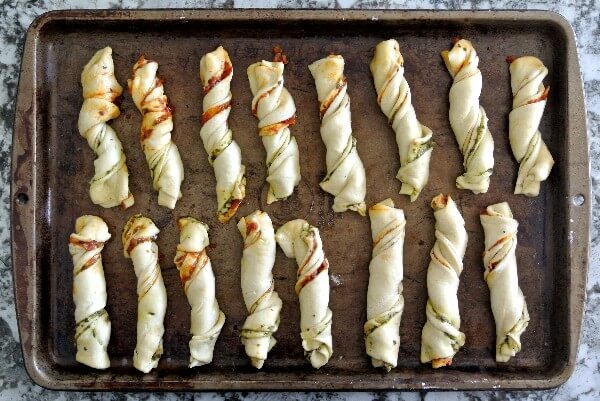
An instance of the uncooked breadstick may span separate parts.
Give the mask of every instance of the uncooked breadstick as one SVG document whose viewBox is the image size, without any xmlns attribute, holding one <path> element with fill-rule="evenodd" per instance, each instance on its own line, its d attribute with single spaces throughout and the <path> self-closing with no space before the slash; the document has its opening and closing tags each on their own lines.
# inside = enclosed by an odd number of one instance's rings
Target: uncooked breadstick
<svg viewBox="0 0 600 401">
<path fill-rule="evenodd" d="M 394 203 L 390 198 L 376 204 L 369 209 L 373 242 L 373 248 L 372 257 L 369 268 L 369 282 L 367 296 L 367 321 L 364 326 L 365 341 L 367 353 L 371 358 L 374 367 L 382 367 L 389 371 L 396 366 L 400 344 L 399 328 L 404 307 L 403 288 L 403 250 L 406 222 L 403 211 L 394 207 Z"/>
<path fill-rule="evenodd" d="M 322 243 L 318 229 L 301 219 L 289 221 L 278 229 L 276 235 L 276 240 L 287 257 L 296 259 L 298 266 L 295 289 L 299 298 L 301 317 L 300 323 L 302 343 L 307 358 L 314 368 L 320 368 L 328 362 L 333 352 L 331 331 L 332 317 L 332 312 L 328 306 L 329 302 L 329 277 L 328 272 L 329 264 L 324 254 Z"/>
<path fill-rule="evenodd" d="M 529 323 L 529 316 L 524 296 L 518 284 L 516 253 L 518 222 L 514 219 L 508 203 L 504 202 L 487 207 L 480 217 L 485 236 L 485 250 L 483 258 L 485 268 L 484 277 L 490 290 L 491 305 L 496 325 L 496 362 L 506 362 L 521 350 L 521 342 L 520 338 Z"/>
<path fill-rule="evenodd" d="M 451 365 L 454 356 L 464 344 L 465 336 L 460 330 L 460 316 L 457 295 L 460 275 L 463 269 L 462 259 L 465 253 L 468 237 L 464 225 L 464 221 L 451 196 L 437 195 L 431 203 L 436 221 L 435 230 L 436 241 L 431 252 L 431 260 L 428 268 L 427 279 L 428 300 L 426 307 L 426 321 L 422 332 L 421 355 L 421 363 L 431 362 L 433 368 Z"/>
<path fill-rule="evenodd" d="M 511 85 L 513 96 L 513 109 L 509 115 L 509 138 L 513 154 L 520 164 L 514 193 L 532 197 L 539 195 L 540 183 L 548 178 L 554 162 L 553 158 L 541 136 L 539 125 L 545 108 L 549 87 L 544 87 L 543 80 L 549 72 L 539 58 L 529 56 L 514 59 L 510 58 L 506 60 L 510 62 Z"/>
<path fill-rule="evenodd" d="M 252 106 L 252 112 L 260 120 L 258 126 L 260 135 L 266 152 L 267 176 L 266 180 L 269 184 L 267 199 L 267 204 L 289 197 L 300 180 L 299 152 L 296 140 L 291 134 L 289 126 L 295 124 L 295 116 L 296 108 L 292 97 L 284 85 L 283 73 L 285 64 L 281 61 L 271 62 L 263 60 L 249 66 L 247 72 L 251 90 L 253 95 Z"/>
<path fill-rule="evenodd" d="M 209 162 L 213 167 L 216 180 L 217 212 L 219 221 L 225 223 L 234 215 L 245 196 L 245 167 L 241 161 L 241 150 L 233 138 L 233 134 L 228 124 L 228 120 L 232 104 L 232 97 L 230 86 L 233 74 L 233 68 L 228 53 L 223 47 L 219 46 L 215 51 L 206 54 L 201 58 L 199 72 L 204 91 L 202 123 L 200 134 L 205 149 L 209 157 Z"/>
<path fill-rule="evenodd" d="M 327 174 L 320 184 L 321 188 L 334 196 L 333 211 L 338 212 L 343 212 L 349 209 L 355 211 L 364 216 L 366 212 L 365 198 L 366 192 L 366 180 L 364 167 L 356 149 L 356 139 L 352 136 L 350 102 L 347 92 L 347 81 L 344 75 L 344 58 L 339 55 L 330 55 L 311 64 L 309 68 L 314 79 L 320 104 L 321 128 L 321 137 L 326 147 L 326 160 Z"/>
<path fill-rule="evenodd" d="M 274 335 L 279 325 L 282 302 L 274 288 L 272 270 L 275 260 L 276 246 L 274 232 L 271 220 L 267 213 L 258 210 L 253 213 L 240 219 L 238 228 L 244 240 L 244 248 L 241 263 L 241 284 L 244 301 L 249 312 L 242 328 L 241 339 L 253 366 L 260 369 L 263 365 L 268 353 L 276 343 Z"/>
<path fill-rule="evenodd" d="M 488 119 L 485 111 L 479 102 L 482 86 L 482 79 L 481 72 L 478 68 L 479 58 L 472 44 L 467 40 L 461 39 L 456 42 L 450 51 L 445 50 L 441 52 L 442 57 L 450 74 L 453 78 L 453 82 L 449 96 L 450 107 L 449 112 L 450 123 L 463 156 L 464 173 L 455 180 L 458 188 L 471 190 L 474 194 L 487 193 L 494 164 L 493 152 L 494 148 L 493 138 L 488 128 Z"/>
<path fill-rule="evenodd" d="M 125 258 L 131 258 L 137 279 L 138 308 L 137 313 L 137 340 L 133 358 L 133 364 L 135 368 L 145 373 L 156 367 L 163 351 L 163 339 L 164 327 L 163 323 L 167 305 L 167 296 L 158 260 L 158 249 L 155 240 L 159 230 L 150 219 L 138 214 L 131 217 L 125 225 L 122 235 L 122 240 Z"/>
<path fill-rule="evenodd" d="M 172 110 L 168 103 L 167 97 L 164 93 L 163 80 L 157 76 L 158 64 L 141 56 L 133 67 L 133 77 L 128 82 L 129 90 L 136 106 L 143 116 L 140 140 L 151 174 L 153 182 L 153 187 L 158 193 L 158 204 L 174 210 L 177 201 L 182 196 L 180 188 L 184 177 L 184 171 L 178 148 L 172 140 L 171 133 L 173 129 Z"/>
<path fill-rule="evenodd" d="M 111 237 L 106 224 L 100 217 L 85 215 L 78 218 L 75 225 L 75 233 L 71 234 L 69 240 L 69 250 L 73 259 L 73 298 L 75 305 L 75 341 L 77 349 L 76 361 L 97 369 L 106 369 L 111 365 L 107 352 L 111 331 L 111 324 L 108 313 L 105 309 L 107 298 L 106 287 L 101 254 L 105 243 Z"/>
<path fill-rule="evenodd" d="M 189 342 L 190 354 L 190 367 L 201 366 L 212 362 L 214 347 L 225 321 L 225 315 L 219 308 L 215 295 L 215 278 L 210 261 L 205 249 L 209 245 L 208 228 L 205 224 L 191 217 L 178 218 L 178 225 L 180 229 L 180 242 L 177 246 L 177 250 L 174 262 L 180 274 L 180 278 L 191 308 L 191 325 L 190 330 L 192 337 Z"/>
<path fill-rule="evenodd" d="M 404 60 L 399 50 L 399 45 L 396 40 L 391 39 L 380 43 L 375 47 L 375 54 L 370 66 L 377 94 L 377 100 L 383 112 L 386 116 L 396 135 L 401 166 L 396 177 L 402 183 L 400 194 L 410 195 L 411 201 L 415 200 L 428 181 L 429 175 L 429 165 L 433 147 L 432 131 L 418 121 L 411 100 L 411 91 L 404 74 Z"/>
<path fill-rule="evenodd" d="M 79 115 L 78 128 L 81 135 L 85 138 L 97 157 L 94 163 L 95 173 L 90 183 L 90 195 L 92 202 L 106 208 L 120 205 L 126 209 L 134 204 L 134 198 L 129 189 L 129 174 L 122 145 L 114 129 L 108 125 L 108 121 L 119 116 L 120 112 L 115 100 L 122 94 L 122 88 L 117 81 L 114 74 L 114 67 L 111 48 L 107 47 L 96 52 L 84 68 L 81 75 L 84 101 Z"/>
</svg>

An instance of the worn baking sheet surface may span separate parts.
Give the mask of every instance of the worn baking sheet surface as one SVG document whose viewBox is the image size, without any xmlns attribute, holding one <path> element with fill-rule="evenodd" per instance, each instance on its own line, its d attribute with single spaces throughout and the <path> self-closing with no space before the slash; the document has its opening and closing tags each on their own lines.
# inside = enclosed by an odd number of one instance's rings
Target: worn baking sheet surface
<svg viewBox="0 0 600 401">
<path fill-rule="evenodd" d="M 581 87 L 572 34 L 563 19 L 550 13 L 398 13 L 254 11 L 160 11 L 152 12 L 60 12 L 44 16 L 31 27 L 24 56 L 15 136 L 13 195 L 28 194 L 27 204 L 13 203 L 13 253 L 20 328 L 28 371 L 37 382 L 53 388 L 135 389 L 303 389 L 549 387 L 564 381 L 571 371 L 578 339 L 587 259 L 587 203 L 577 208 L 570 205 L 572 195 L 588 195 L 587 154 Z M 214 174 L 200 141 L 201 90 L 198 77 L 199 58 L 220 44 L 229 51 L 234 67 L 231 125 L 247 170 L 247 196 L 236 218 L 263 207 L 277 226 L 292 218 L 304 218 L 319 227 L 330 264 L 334 354 L 327 366 L 315 372 L 304 359 L 299 334 L 299 310 L 294 289 L 296 264 L 278 249 L 274 271 L 275 287 L 284 302 L 277 342 L 261 372 L 251 368 L 238 338 L 246 315 L 239 284 L 242 241 L 233 220 L 224 226 L 215 220 Z M 364 351 L 363 333 L 371 242 L 368 218 L 353 213 L 335 214 L 331 211 L 332 198 L 317 186 L 324 175 L 324 148 L 319 135 L 318 102 L 307 64 L 332 52 L 345 56 L 354 132 L 367 174 L 367 205 L 391 197 L 407 214 L 403 313 L 399 367 L 388 374 L 373 369 Z M 87 183 L 93 174 L 93 153 L 78 133 L 76 123 L 82 100 L 79 78 L 82 68 L 96 50 L 105 46 L 112 46 L 117 79 L 124 87 L 139 54 L 157 61 L 174 114 L 174 138 L 180 149 L 186 177 L 182 187 L 183 197 L 173 212 L 158 205 L 139 140 L 140 116 L 127 92 L 121 104 L 121 116 L 112 122 L 125 147 L 135 205 L 128 210 L 104 209 L 90 202 Z M 419 362 L 420 334 L 425 320 L 426 272 L 434 239 L 434 219 L 429 204 L 432 197 L 441 192 L 452 195 L 463 214 L 470 237 L 458 294 L 466 343 L 455 358 L 452 367 L 435 371 Z M 250 110 L 251 96 L 245 69 L 253 62 L 271 58 L 273 45 L 282 46 L 290 61 L 285 70 L 285 82 L 297 105 L 297 124 L 291 128 L 299 144 L 303 179 L 295 196 L 286 201 L 266 206 L 264 151 Z M 71 257 L 66 244 L 78 215 L 94 213 L 106 219 L 113 237 L 103 250 L 112 333 L 109 349 L 112 368 L 102 373 L 75 363 Z M 472 40 L 478 52 L 483 79 L 482 105 L 486 108 L 495 144 L 495 166 L 488 194 L 476 195 L 455 188 L 455 178 L 462 170 L 462 159 L 447 119 L 450 79 L 439 54 L 457 35 Z M 517 251 L 520 280 L 532 320 L 522 339 L 524 349 L 506 365 L 494 362 L 495 329 L 482 267 L 483 235 L 478 214 L 486 205 L 507 200 L 520 224 Z M 398 157 L 393 133 L 377 104 L 369 67 L 375 44 L 390 37 L 399 40 L 417 116 L 435 132 L 429 184 L 414 203 L 398 193 Z M 511 195 L 517 170 L 507 139 L 507 116 L 512 104 L 506 55 L 536 55 L 548 66 L 551 93 L 540 129 L 557 164 L 538 198 Z M 212 365 L 188 370 L 189 310 L 173 260 L 179 236 L 175 218 L 186 215 L 200 218 L 210 226 L 210 255 L 216 276 L 217 297 L 227 320 L 217 343 Z M 136 280 L 130 261 L 123 257 L 120 235 L 125 222 L 133 213 L 142 213 L 153 219 L 161 231 L 157 241 L 168 296 L 164 354 L 157 369 L 145 376 L 132 368 L 136 324 Z"/>
</svg>

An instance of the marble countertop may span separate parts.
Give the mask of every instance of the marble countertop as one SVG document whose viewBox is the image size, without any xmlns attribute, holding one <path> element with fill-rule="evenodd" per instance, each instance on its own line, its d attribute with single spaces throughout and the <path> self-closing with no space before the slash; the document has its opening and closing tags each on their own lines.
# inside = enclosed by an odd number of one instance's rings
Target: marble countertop
<svg viewBox="0 0 600 401">
<path fill-rule="evenodd" d="M 71 400 L 90 399 L 107 401 L 120 400 L 239 400 L 245 401 L 269 399 L 336 400 L 340 399 L 363 400 L 456 400 L 460 399 L 479 400 L 600 400 L 600 297 L 600 210 L 595 203 L 600 201 L 600 130 L 600 5 L 594 0 L 545 1 L 541 0 L 498 0 L 493 2 L 482 0 L 430 0 L 422 1 L 400 0 L 203 0 L 101 0 L 89 1 L 77 0 L 65 1 L 1 0 L 0 5 L 0 114 L 0 380 L 0 400 Z M 557 11 L 570 21 L 576 33 L 586 95 L 592 177 L 593 215 L 592 222 L 590 263 L 587 290 L 587 301 L 580 348 L 575 371 L 567 383 L 556 389 L 534 392 L 460 392 L 438 393 L 419 392 L 337 393 L 163 393 L 159 394 L 139 393 L 85 393 L 48 391 L 32 383 L 24 369 L 15 314 L 11 268 L 9 214 L 10 204 L 9 197 L 10 155 L 20 57 L 26 29 L 35 17 L 48 10 L 75 8 L 123 8 L 206 7 L 241 8 L 250 6 L 259 7 L 327 8 L 490 9 L 545 9 Z"/>
</svg>

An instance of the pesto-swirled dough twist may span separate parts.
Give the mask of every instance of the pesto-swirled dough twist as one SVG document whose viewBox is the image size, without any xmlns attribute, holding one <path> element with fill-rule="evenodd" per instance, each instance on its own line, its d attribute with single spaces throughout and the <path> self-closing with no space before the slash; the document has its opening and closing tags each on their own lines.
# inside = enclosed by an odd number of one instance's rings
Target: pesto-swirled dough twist
<svg viewBox="0 0 600 401">
<path fill-rule="evenodd" d="M 484 277 L 490 290 L 491 305 L 496 325 L 496 362 L 506 362 L 521 350 L 521 336 L 527 327 L 530 320 L 524 296 L 518 284 L 516 253 L 518 222 L 514 219 L 508 203 L 504 202 L 488 206 L 480 216 L 485 236 L 485 251 L 483 257 L 485 270 Z"/>
<path fill-rule="evenodd" d="M 263 366 L 269 352 L 276 343 L 274 335 L 279 325 L 282 302 L 274 288 L 274 282 L 272 271 L 275 260 L 276 246 L 274 231 L 271 220 L 267 213 L 258 210 L 247 216 L 241 218 L 238 224 L 238 228 L 244 240 L 244 248 L 241 263 L 241 284 L 244 301 L 248 311 L 248 315 L 242 328 L 241 339 L 253 366 L 259 369 Z"/>
<path fill-rule="evenodd" d="M 331 331 L 332 317 L 332 312 L 328 306 L 329 302 L 329 277 L 328 273 L 329 265 L 324 253 L 318 229 L 302 219 L 296 219 L 288 222 L 278 229 L 275 237 L 277 242 L 287 257 L 296 259 L 298 266 L 295 290 L 299 298 L 301 317 L 300 323 L 302 343 L 307 358 L 317 370 L 328 362 L 333 352 Z"/>
<path fill-rule="evenodd" d="M 114 67 L 111 48 L 107 47 L 97 51 L 85 66 L 81 75 L 84 101 L 80 111 L 78 122 L 78 129 L 81 135 L 85 138 L 97 157 L 94 162 L 95 172 L 94 176 L 90 182 L 90 196 L 93 203 L 108 208 L 121 205 L 126 209 L 134 204 L 134 198 L 129 189 L 129 174 L 122 145 L 114 129 L 108 125 L 108 121 L 119 116 L 120 111 L 115 101 L 122 93 L 122 88 L 117 81 L 114 74 Z"/>
<path fill-rule="evenodd" d="M 377 101 L 386 116 L 396 135 L 401 166 L 396 177 L 402 183 L 400 194 L 410 195 L 412 201 L 416 200 L 421 191 L 428 182 L 429 174 L 429 165 L 433 147 L 432 131 L 418 121 L 411 100 L 411 91 L 404 74 L 404 60 L 400 52 L 398 41 L 391 39 L 380 43 L 375 47 L 375 54 L 370 66 L 377 94 Z"/>
<path fill-rule="evenodd" d="M 431 204 L 436 221 L 435 230 L 436 241 L 431 252 L 431 260 L 428 268 L 427 279 L 428 300 L 426 307 L 426 322 L 422 331 L 421 354 L 421 363 L 431 362 L 433 368 L 451 365 L 453 357 L 464 344 L 465 336 L 460 330 L 460 316 L 457 295 L 460 275 L 463 269 L 462 259 L 465 253 L 468 237 L 464 225 L 464 221 L 456 205 L 450 196 L 438 195 L 433 199 Z"/>
<path fill-rule="evenodd" d="M 206 248 L 209 244 L 208 227 L 200 221 L 191 217 L 184 217 L 177 220 L 180 231 L 180 242 L 177 246 L 174 262 L 180 274 L 180 278 L 191 309 L 191 325 L 190 330 L 192 337 L 189 342 L 190 354 L 190 367 L 201 366 L 212 362 L 214 346 L 225 322 L 225 315 L 219 308 L 215 295 L 215 278 L 210 259 L 206 253 Z"/>
<path fill-rule="evenodd" d="M 162 79 L 157 77 L 158 63 L 146 59 L 141 55 L 133 67 L 133 77 L 128 80 L 129 91 L 137 108 L 143 116 L 140 140 L 151 174 L 153 182 L 153 187 L 158 193 L 158 204 L 174 210 L 177 201 L 182 196 L 180 188 L 184 177 L 184 170 L 178 148 L 172 139 L 171 133 L 173 129 L 172 110 L 169 106 Z"/>
<path fill-rule="evenodd" d="M 106 369 L 111 365 L 107 352 L 111 331 L 111 324 L 108 313 L 105 309 L 107 298 L 106 287 L 101 254 L 105 243 L 111 237 L 106 224 L 100 217 L 85 215 L 78 218 L 75 225 L 75 233 L 71 234 L 69 240 L 69 250 L 73 260 L 73 298 L 75 305 L 75 341 L 77 349 L 76 361 L 97 369 Z"/>
<path fill-rule="evenodd" d="M 513 108 L 509 115 L 509 137 L 512 151 L 515 157 L 520 164 L 514 193 L 532 197 L 539 195 L 540 183 L 548 178 L 554 163 L 553 158 L 541 136 L 539 125 L 545 108 L 549 87 L 544 87 L 543 80 L 548 75 L 548 70 L 538 58 L 530 56 L 526 56 L 510 60 L 511 85 L 513 97 Z"/>
<path fill-rule="evenodd" d="M 296 140 L 291 134 L 289 126 L 295 124 L 295 116 L 296 108 L 292 96 L 284 86 L 284 62 L 271 62 L 263 60 L 249 66 L 247 72 L 251 90 L 253 95 L 252 106 L 252 112 L 259 120 L 258 129 L 266 152 L 267 178 L 269 185 L 267 204 L 289 197 L 300 180 L 299 152 Z"/>
<path fill-rule="evenodd" d="M 467 40 L 461 39 L 456 42 L 450 51 L 445 50 L 440 53 L 453 80 L 449 96 L 449 117 L 451 126 L 463 156 L 464 173 L 455 180 L 458 188 L 471 190 L 474 194 L 487 193 L 494 164 L 493 152 L 494 148 L 493 138 L 488 128 L 488 119 L 485 111 L 479 102 L 482 86 L 482 77 L 481 72 L 478 68 L 479 58 L 472 44 Z"/>
<path fill-rule="evenodd" d="M 315 81 L 320 106 L 321 128 L 320 126 L 321 137 L 326 147 L 326 162 L 327 174 L 320 184 L 321 188 L 335 197 L 333 207 L 334 212 L 343 212 L 349 209 L 355 211 L 364 216 L 366 212 L 365 196 L 366 192 L 366 182 L 365 169 L 356 149 L 356 140 L 352 135 L 350 103 L 350 99 L 347 93 L 347 82 L 344 72 L 344 58 L 339 55 L 330 55 L 309 65 L 309 69 Z"/>
<path fill-rule="evenodd" d="M 400 342 L 399 328 L 404 307 L 403 288 L 403 250 L 406 222 L 403 210 L 395 208 L 392 199 L 387 199 L 372 206 L 369 210 L 373 243 L 372 258 L 369 267 L 369 282 L 367 296 L 367 321 L 364 326 L 365 341 L 367 353 L 371 358 L 374 367 L 382 367 L 388 371 L 397 365 Z"/>
<path fill-rule="evenodd" d="M 159 230 L 150 219 L 139 214 L 131 217 L 125 225 L 122 235 L 122 240 L 125 257 L 131 258 L 137 279 L 138 306 L 137 311 L 137 340 L 133 358 L 133 366 L 142 372 L 147 373 L 157 366 L 163 351 L 164 320 L 167 304 L 167 295 L 158 260 L 158 248 L 155 240 Z"/>
<path fill-rule="evenodd" d="M 200 134 L 205 149 L 209 157 L 209 162 L 213 167 L 216 180 L 216 191 L 219 221 L 225 223 L 234 215 L 245 196 L 245 167 L 242 163 L 240 147 L 233 138 L 233 134 L 228 124 L 228 119 L 232 104 L 232 97 L 230 86 L 233 74 L 233 67 L 227 51 L 220 45 L 217 49 L 204 55 L 201 59 L 199 72 L 204 94 L 203 103 L 202 126 Z"/>
</svg>

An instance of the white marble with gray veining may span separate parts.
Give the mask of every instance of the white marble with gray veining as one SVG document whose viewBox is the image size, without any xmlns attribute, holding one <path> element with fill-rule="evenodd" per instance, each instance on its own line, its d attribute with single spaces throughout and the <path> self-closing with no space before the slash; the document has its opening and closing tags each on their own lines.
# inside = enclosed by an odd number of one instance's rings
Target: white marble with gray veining
<svg viewBox="0 0 600 401">
<path fill-rule="evenodd" d="M 348 399 L 356 401 L 377 400 L 472 400 L 600 400 L 600 211 L 597 207 L 600 200 L 600 57 L 600 4 L 595 0 L 576 1 L 504 0 L 492 1 L 432 0 L 425 1 L 371 0 L 362 1 L 348 0 L 165 0 L 23 1 L 0 0 L 0 80 L 2 87 L 0 91 L 0 400 L 74 400 L 89 399 L 106 401 L 121 400 L 225 400 L 233 401 L 276 400 L 335 400 Z M 13 297 L 9 234 L 9 194 L 10 154 L 16 92 L 21 50 L 26 29 L 35 17 L 49 9 L 82 8 L 97 8 L 223 7 L 360 8 L 490 9 L 546 9 L 559 12 L 570 21 L 576 32 L 587 101 L 593 198 L 585 201 L 593 203 L 594 208 L 592 221 L 590 266 L 588 279 L 586 312 L 577 364 L 573 375 L 566 384 L 557 389 L 535 392 L 479 392 L 429 393 L 425 392 L 361 393 L 168 393 L 160 394 L 51 392 L 33 384 L 25 372 L 19 343 Z"/>
</svg>

